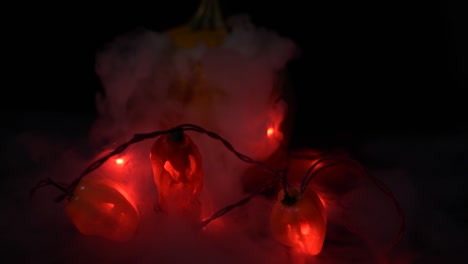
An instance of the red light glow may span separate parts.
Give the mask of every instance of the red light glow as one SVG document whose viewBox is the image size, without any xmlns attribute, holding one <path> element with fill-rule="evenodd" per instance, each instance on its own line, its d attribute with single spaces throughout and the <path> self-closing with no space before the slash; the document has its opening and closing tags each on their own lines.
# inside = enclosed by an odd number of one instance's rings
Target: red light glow
<svg viewBox="0 0 468 264">
<path fill-rule="evenodd" d="M 85 235 L 95 235 L 115 241 L 125 241 L 132 238 L 139 224 L 139 211 L 131 198 L 123 188 L 113 181 L 103 179 L 85 178 L 80 181 L 71 199 L 67 201 L 65 208 L 66 212 L 78 230 Z"/>
<path fill-rule="evenodd" d="M 319 195 L 317 193 L 317 195 L 321 202 L 324 208 L 326 208 L 326 204 L 324 199 Z"/>
<path fill-rule="evenodd" d="M 319 196 L 310 189 L 301 195 L 297 189 L 291 189 L 289 195 L 296 198 L 290 203 L 284 201 L 285 195 L 283 189 L 278 195 L 278 199 L 272 209 L 270 221 L 271 231 L 274 238 L 280 243 L 287 246 L 292 247 L 307 255 L 317 255 L 321 252 L 324 242 L 326 231 L 327 222 L 325 210 Z"/>
<path fill-rule="evenodd" d="M 268 128 L 266 133 L 267 135 L 267 137 L 272 137 L 273 136 L 275 131 L 274 128 L 270 127 L 271 128 Z"/>
<path fill-rule="evenodd" d="M 153 170 L 153 175 L 154 181 L 158 189 L 159 201 L 159 205 L 162 211 L 173 213 L 183 217 L 188 220 L 199 221 L 201 216 L 201 204 L 199 198 L 203 184 L 203 170 L 201 156 L 196 146 L 187 135 L 183 134 L 179 135 L 174 135 L 163 135 L 156 140 L 151 148 L 150 154 Z"/>
<path fill-rule="evenodd" d="M 124 161 L 122 158 L 119 158 L 115 160 L 116 164 L 121 165 L 125 162 Z"/>
</svg>

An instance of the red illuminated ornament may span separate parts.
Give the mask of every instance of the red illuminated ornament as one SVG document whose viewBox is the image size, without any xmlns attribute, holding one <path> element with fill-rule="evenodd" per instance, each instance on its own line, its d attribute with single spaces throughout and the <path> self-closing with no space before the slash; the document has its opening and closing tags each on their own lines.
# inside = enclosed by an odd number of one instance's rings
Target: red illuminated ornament
<svg viewBox="0 0 468 264">
<path fill-rule="evenodd" d="M 80 232 L 85 235 L 96 235 L 108 239 L 116 241 L 126 241 L 133 237 L 139 224 L 139 214 L 137 208 L 131 200 L 129 196 L 119 185 L 112 181 L 104 179 L 83 178 L 75 189 L 73 195 L 67 201 L 65 208 L 66 212 Z"/>
<path fill-rule="evenodd" d="M 160 209 L 165 212 L 173 213 L 195 221 L 199 221 L 201 212 L 201 205 L 198 198 L 203 186 L 203 172 L 201 156 L 198 149 L 191 139 L 181 131 L 177 131 L 172 133 L 160 136 L 151 147 L 150 155 L 153 171 L 154 181 L 158 189 Z"/>
<path fill-rule="evenodd" d="M 285 197 L 285 192 L 281 191 L 278 195 L 278 199 L 273 207 L 271 217 L 271 230 L 274 238 L 279 242 L 284 245 L 294 248 L 300 252 L 310 255 L 318 255 L 322 249 L 326 233 L 327 220 L 324 207 L 318 195 L 309 189 L 301 195 L 297 189 L 289 189 L 289 195 Z"/>
<path fill-rule="evenodd" d="M 275 131 L 273 127 L 270 127 L 268 128 L 266 133 L 268 138 L 270 138 L 274 136 Z"/>
</svg>

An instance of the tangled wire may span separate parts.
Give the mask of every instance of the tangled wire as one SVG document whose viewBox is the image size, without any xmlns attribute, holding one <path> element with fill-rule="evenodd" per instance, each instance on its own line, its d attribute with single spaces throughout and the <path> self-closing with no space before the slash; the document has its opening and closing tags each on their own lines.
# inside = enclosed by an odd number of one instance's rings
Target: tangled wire
<svg viewBox="0 0 468 264">
<path fill-rule="evenodd" d="M 272 174 L 273 180 L 259 186 L 250 194 L 246 197 L 217 211 L 210 217 L 199 224 L 200 228 L 204 227 L 214 220 L 222 216 L 236 208 L 245 205 L 254 197 L 275 186 L 281 185 L 287 197 L 289 185 L 287 180 L 288 164 L 284 170 L 275 170 L 263 163 L 255 160 L 239 152 L 225 139 L 214 132 L 205 129 L 199 126 L 191 124 L 183 124 L 170 129 L 141 134 L 136 134 L 128 141 L 122 144 L 106 155 L 92 163 L 69 185 L 60 184 L 50 178 L 41 181 L 31 190 L 30 195 L 32 197 L 37 189 L 51 185 L 64 192 L 54 200 L 59 202 L 72 197 L 76 186 L 80 183 L 81 179 L 96 170 L 112 157 L 121 153 L 126 150 L 129 146 L 148 139 L 152 139 L 162 135 L 190 131 L 201 133 L 221 142 L 224 146 L 238 158 L 243 161 L 254 165 Z M 358 168 L 362 175 L 368 177 L 392 202 L 398 214 L 400 221 L 400 227 L 397 233 L 389 247 L 389 250 L 395 246 L 400 240 L 404 231 L 404 214 L 395 197 L 385 184 L 376 178 L 371 176 L 366 171 L 358 162 L 348 158 L 339 158 L 325 155 L 312 164 L 302 178 L 300 189 L 300 194 L 304 193 L 307 187 L 317 174 L 327 169 L 337 165 L 346 163 L 351 164 Z M 318 165 L 323 165 L 323 166 L 317 169 Z M 288 162 L 291 157 L 288 154 Z"/>
</svg>

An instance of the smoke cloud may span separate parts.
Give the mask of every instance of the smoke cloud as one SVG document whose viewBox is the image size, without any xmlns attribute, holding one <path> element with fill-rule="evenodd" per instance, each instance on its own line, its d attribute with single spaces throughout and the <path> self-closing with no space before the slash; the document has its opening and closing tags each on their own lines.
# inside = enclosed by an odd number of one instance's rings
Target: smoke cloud
<svg viewBox="0 0 468 264">
<path fill-rule="evenodd" d="M 14 163 L 16 178 L 7 186 L 20 186 L 23 191 L 11 194 L 8 200 L 18 202 L 4 213 L 15 218 L 2 218 L 3 231 L 11 242 L 5 249 L 20 262 L 77 263 L 89 262 L 126 263 L 184 263 L 188 262 L 219 263 L 377 263 L 382 258 L 382 252 L 398 230 L 398 218 L 389 200 L 368 180 L 349 168 L 347 173 L 336 173 L 339 168 L 320 175 L 311 184 L 324 201 L 329 222 L 326 241 L 322 254 L 316 257 L 303 258 L 271 239 L 268 222 L 273 200 L 262 196 L 214 221 L 200 232 L 178 220 L 154 211 L 158 188 L 154 186 L 149 155 L 151 140 L 134 145 L 118 156 L 111 159 L 89 177 L 107 177 L 124 186 L 137 205 L 141 221 L 135 238 L 130 241 L 119 243 L 80 234 L 65 214 L 62 205 L 51 202 L 60 193 L 54 189 L 41 189 L 32 202 L 26 201 L 27 191 L 23 186 L 30 186 L 31 181 L 49 177 L 68 184 L 93 160 L 107 153 L 136 133 L 165 129 L 184 123 L 193 123 L 215 132 L 230 141 L 237 150 L 258 160 L 266 160 L 277 151 L 285 139 L 279 129 L 287 114 L 288 106 L 277 89 L 277 77 L 297 51 L 293 42 L 270 31 L 253 25 L 243 16 L 229 20 L 232 29 L 222 46 L 209 49 L 202 44 L 193 49 L 175 48 L 165 33 L 140 30 L 117 38 L 98 53 L 96 71 L 103 84 L 105 94 L 98 94 L 96 100 L 99 116 L 86 139 L 81 138 L 66 143 L 52 136 L 26 133 L 16 139 L 23 149 L 8 154 L 33 165 L 20 171 Z M 457 201 L 460 190 L 453 191 L 451 196 L 435 196 L 428 190 L 436 190 L 444 183 L 434 176 L 430 182 L 421 174 L 432 175 L 434 167 L 423 172 L 415 169 L 426 166 L 411 164 L 413 157 L 422 152 L 420 146 L 405 145 L 407 153 L 403 158 L 394 145 L 371 142 L 359 151 L 362 157 L 373 157 L 377 160 L 400 160 L 393 169 L 373 169 L 370 173 L 386 182 L 394 192 L 406 213 L 407 233 L 388 263 L 435 263 L 446 255 L 460 256 L 458 249 L 466 248 L 465 233 L 445 214 L 432 215 L 436 210 L 432 205 L 442 206 L 446 201 Z M 217 210 L 245 196 L 240 178 L 253 166 L 241 162 L 219 142 L 200 134 L 188 133 L 200 150 L 205 174 L 205 182 L 201 196 L 203 217 L 208 217 Z M 290 182 L 297 182 L 312 161 L 298 161 L 291 163 Z M 420 164 L 434 161 L 434 157 L 421 156 Z M 267 134 L 268 128 L 275 128 L 271 137 Z M 458 184 L 446 183 L 445 188 L 452 188 Z M 441 149 L 438 145 L 430 143 L 433 149 Z M 432 236 L 434 229 L 440 230 Z"/>
</svg>

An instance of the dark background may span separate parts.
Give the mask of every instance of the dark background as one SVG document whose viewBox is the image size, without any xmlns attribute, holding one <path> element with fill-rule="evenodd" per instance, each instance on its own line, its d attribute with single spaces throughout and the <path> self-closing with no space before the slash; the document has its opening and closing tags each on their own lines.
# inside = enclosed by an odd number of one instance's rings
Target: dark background
<svg viewBox="0 0 468 264">
<path fill-rule="evenodd" d="M 327 146 L 360 149 L 359 162 L 387 176 L 386 182 L 396 195 L 407 216 L 406 238 L 411 248 L 426 256 L 418 263 L 466 263 L 456 259 L 466 255 L 468 227 L 466 180 L 468 159 L 468 146 L 466 108 L 467 68 L 467 28 L 461 19 L 466 13 L 461 1 L 422 2 L 408 1 L 377 1 L 341 3 L 326 1 L 237 1 L 222 1 L 224 14 L 248 13 L 257 25 L 266 27 L 294 40 L 302 51 L 302 56 L 289 65 L 289 78 L 296 101 L 296 109 L 293 146 Z M 84 139 L 96 114 L 94 102 L 95 94 L 102 87 L 93 70 L 96 50 L 117 35 L 141 26 L 159 31 L 182 24 L 194 13 L 198 0 L 174 0 L 146 3 L 128 2 L 95 5 L 68 1 L 57 4 L 23 3 L 16 7 L 2 6 L 4 23 L 2 64 L 4 68 L 1 103 L 2 132 L 0 157 L 4 163 L 1 168 L 2 179 L 1 190 L 8 197 L 3 199 L 5 216 L 2 220 L 9 252 L 20 252 L 23 257 L 37 249 L 33 237 L 47 237 L 24 221 L 34 222 L 37 216 L 28 213 L 27 193 L 38 173 L 55 164 L 66 148 L 73 147 Z M 63 233 L 60 226 L 52 232 Z"/>
<path fill-rule="evenodd" d="M 296 99 L 296 114 L 295 141 L 341 145 L 349 144 L 364 137 L 413 133 L 436 134 L 466 131 L 464 90 L 467 84 L 466 57 L 466 29 L 462 22 L 462 4 L 455 1 L 423 3 L 413 1 L 399 2 L 330 3 L 303 1 L 221 1 L 225 16 L 240 13 L 248 13 L 257 25 L 266 27 L 294 40 L 302 50 L 302 56 L 289 65 L 289 76 Z M 94 62 L 96 50 L 115 36 L 138 27 L 144 27 L 159 31 L 184 23 L 192 15 L 198 4 L 198 0 L 180 1 L 154 1 L 146 3 L 128 2 L 96 5 L 79 2 L 69 2 L 52 5 L 32 4 L 4 10 L 13 15 L 8 24 L 4 65 L 13 71 L 5 77 L 13 81 L 4 83 L 3 113 L 7 128 L 19 130 L 70 122 L 73 129 L 88 129 L 85 125 L 74 127 L 72 119 L 91 120 L 95 117 L 94 95 L 101 85 L 94 72 Z"/>
</svg>

